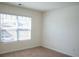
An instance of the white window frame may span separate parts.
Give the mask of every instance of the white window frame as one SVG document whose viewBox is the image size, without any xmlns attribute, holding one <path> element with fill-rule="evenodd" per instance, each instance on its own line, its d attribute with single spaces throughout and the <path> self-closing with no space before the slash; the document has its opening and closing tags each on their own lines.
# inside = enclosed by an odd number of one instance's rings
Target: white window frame
<svg viewBox="0 0 79 59">
<path fill-rule="evenodd" d="M 18 39 L 14 41 L 16 41 L 27 40 L 31 40 L 31 29 L 29 29 L 30 31 L 30 39 L 19 39 L 18 36 L 19 35 L 18 32 L 19 31 L 22 31 L 22 27 L 21 30 L 18 29 L 18 28 L 17 28 L 16 32 L 17 32 L 16 36 L 17 34 L 17 38 L 15 39 Z M 30 18 L 30 26 L 31 26 L 32 20 L 32 18 L 31 17 L 21 16 L 13 15 L 17 17 L 17 18 L 19 17 L 23 17 Z M 0 42 L 15 42 L 13 41 L 2 41 L 2 39 L 1 35 L 2 35 L 0 32 L 0 38 Z M 1 15 L 0 17 L 0 31 L 1 33 L 2 28 L 1 27 Z M 11 15 L 12 14 L 0 13 L 0 15 L 3 14 L 7 15 Z M 18 20 L 20 19 L 17 19 L 17 21 Z M 19 25 L 19 24 L 18 23 L 18 25 Z M 26 30 L 25 29 L 25 31 L 26 31 Z M 31 27 L 30 27 L 30 28 L 31 28 Z"/>
</svg>

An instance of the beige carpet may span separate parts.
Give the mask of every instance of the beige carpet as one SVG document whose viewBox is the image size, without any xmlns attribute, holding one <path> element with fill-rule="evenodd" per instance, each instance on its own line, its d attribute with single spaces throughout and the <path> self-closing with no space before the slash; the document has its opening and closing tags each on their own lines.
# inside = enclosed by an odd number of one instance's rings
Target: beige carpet
<svg viewBox="0 0 79 59">
<path fill-rule="evenodd" d="M 37 48 L 33 48 L 19 51 L 8 53 L 0 55 L 2 57 L 69 57 L 69 56 L 55 51 L 42 47 L 35 47 Z"/>
</svg>

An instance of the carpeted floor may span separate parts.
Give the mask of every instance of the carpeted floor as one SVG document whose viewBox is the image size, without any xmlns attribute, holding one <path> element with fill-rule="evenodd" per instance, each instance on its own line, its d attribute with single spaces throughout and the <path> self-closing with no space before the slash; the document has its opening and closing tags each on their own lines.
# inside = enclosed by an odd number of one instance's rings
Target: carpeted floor
<svg viewBox="0 0 79 59">
<path fill-rule="evenodd" d="M 42 47 L 35 47 L 37 48 L 33 48 L 19 51 L 13 52 L 8 53 L 0 55 L 2 57 L 69 57 L 69 56 L 55 51 Z"/>
</svg>

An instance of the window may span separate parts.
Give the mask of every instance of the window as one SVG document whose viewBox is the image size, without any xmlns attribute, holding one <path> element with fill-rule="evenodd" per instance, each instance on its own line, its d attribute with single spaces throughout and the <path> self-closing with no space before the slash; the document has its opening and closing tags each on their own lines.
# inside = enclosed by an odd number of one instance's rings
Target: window
<svg viewBox="0 0 79 59">
<path fill-rule="evenodd" d="M 31 38 L 31 17 L 20 16 L 12 15 L 4 14 L 0 14 L 0 42 L 10 42 L 20 40 L 30 40 Z"/>
</svg>

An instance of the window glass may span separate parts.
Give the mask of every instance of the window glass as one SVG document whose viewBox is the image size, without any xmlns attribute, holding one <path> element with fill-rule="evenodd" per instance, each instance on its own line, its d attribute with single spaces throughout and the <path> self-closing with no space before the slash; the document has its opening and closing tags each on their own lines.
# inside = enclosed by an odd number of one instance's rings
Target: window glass
<svg viewBox="0 0 79 59">
<path fill-rule="evenodd" d="M 20 16 L 12 15 L 4 14 L 0 14 L 0 29 L 1 27 L 0 32 L 1 32 L 0 37 L 0 41 L 3 42 L 10 42 L 20 40 L 30 40 L 31 38 L 31 18 L 29 17 Z"/>
</svg>

